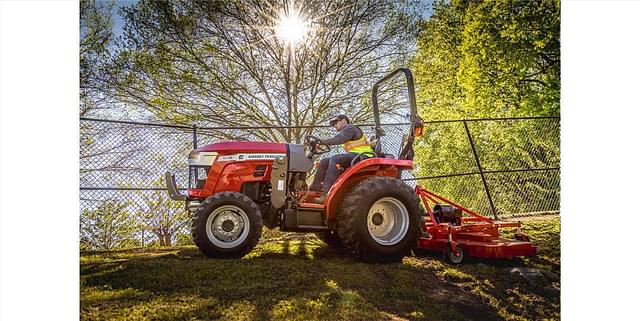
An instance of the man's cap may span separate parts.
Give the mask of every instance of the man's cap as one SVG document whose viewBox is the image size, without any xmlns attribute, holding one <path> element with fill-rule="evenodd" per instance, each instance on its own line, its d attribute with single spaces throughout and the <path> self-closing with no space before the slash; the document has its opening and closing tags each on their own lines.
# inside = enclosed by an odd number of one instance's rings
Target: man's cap
<svg viewBox="0 0 640 321">
<path fill-rule="evenodd" d="M 344 114 L 340 114 L 335 117 L 329 122 L 330 126 L 333 126 L 338 122 L 343 119 L 347 121 L 347 123 L 351 123 L 350 122 L 349 118 L 345 115 Z"/>
</svg>

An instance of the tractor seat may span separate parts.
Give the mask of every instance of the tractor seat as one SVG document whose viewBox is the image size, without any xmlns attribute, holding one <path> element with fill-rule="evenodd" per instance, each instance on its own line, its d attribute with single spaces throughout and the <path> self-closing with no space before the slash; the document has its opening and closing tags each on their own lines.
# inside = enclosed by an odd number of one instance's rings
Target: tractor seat
<svg viewBox="0 0 640 321">
<path fill-rule="evenodd" d="M 380 138 L 376 138 L 370 141 L 370 146 L 374 147 L 374 152 L 376 156 L 376 157 L 385 158 L 389 158 L 396 159 L 395 155 L 391 154 L 387 154 L 382 151 L 382 144 L 380 140 Z"/>
</svg>

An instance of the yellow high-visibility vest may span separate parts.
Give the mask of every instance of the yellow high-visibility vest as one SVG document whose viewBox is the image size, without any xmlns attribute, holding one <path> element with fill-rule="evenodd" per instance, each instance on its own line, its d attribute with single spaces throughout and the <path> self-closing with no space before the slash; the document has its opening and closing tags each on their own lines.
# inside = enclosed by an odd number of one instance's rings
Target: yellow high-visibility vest
<svg viewBox="0 0 640 321">
<path fill-rule="evenodd" d="M 374 152 L 373 148 L 368 144 L 368 141 L 366 135 L 362 132 L 362 137 L 359 139 L 351 141 L 348 141 L 343 144 L 343 147 L 346 152 L 355 153 Z"/>
</svg>

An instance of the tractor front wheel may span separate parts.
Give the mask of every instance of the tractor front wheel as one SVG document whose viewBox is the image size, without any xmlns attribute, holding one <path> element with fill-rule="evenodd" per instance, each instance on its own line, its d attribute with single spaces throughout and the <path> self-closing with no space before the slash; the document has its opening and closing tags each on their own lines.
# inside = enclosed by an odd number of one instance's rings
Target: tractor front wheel
<svg viewBox="0 0 640 321">
<path fill-rule="evenodd" d="M 192 225 L 192 235 L 194 242 L 202 253 L 211 258 L 238 258 L 248 254 L 257 244 L 262 234 L 262 217 L 260 211 L 255 203 L 245 195 L 234 192 L 222 192 L 213 195 L 206 199 L 199 207 L 194 214 Z"/>
<path fill-rule="evenodd" d="M 339 236 L 345 246 L 351 249 L 356 256 L 366 261 L 397 261 L 409 254 L 411 250 L 416 244 L 419 233 L 421 219 L 423 211 L 418 198 L 413 189 L 399 179 L 391 177 L 370 177 L 358 183 L 344 198 L 338 212 L 337 223 Z"/>
</svg>

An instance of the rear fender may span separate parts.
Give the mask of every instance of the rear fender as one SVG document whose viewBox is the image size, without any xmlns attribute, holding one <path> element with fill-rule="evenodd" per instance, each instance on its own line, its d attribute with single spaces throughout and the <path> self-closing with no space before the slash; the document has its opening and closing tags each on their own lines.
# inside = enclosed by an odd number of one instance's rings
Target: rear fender
<svg viewBox="0 0 640 321">
<path fill-rule="evenodd" d="M 327 199 L 325 204 L 327 219 L 332 220 L 336 218 L 338 209 L 345 194 L 357 183 L 371 176 L 379 176 L 398 177 L 399 171 L 402 170 L 413 169 L 413 161 L 409 160 L 403 160 L 384 158 L 371 158 L 360 161 L 346 170 L 336 181 L 327 194 Z"/>
</svg>

